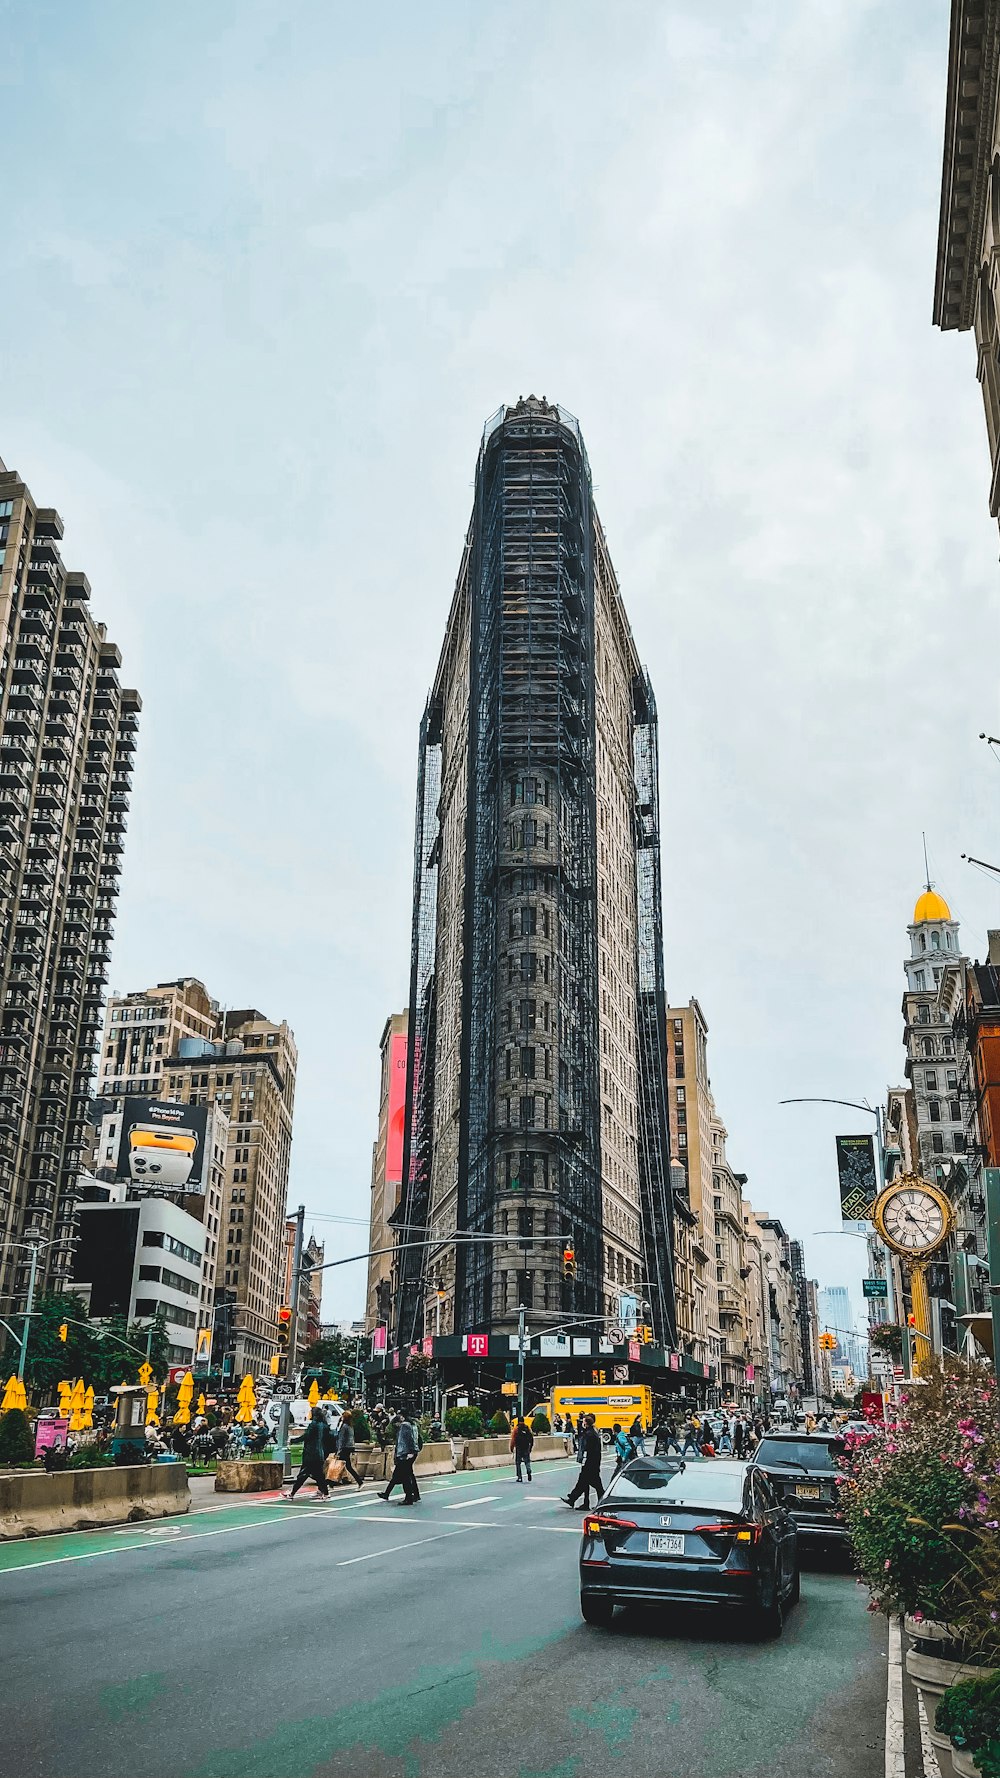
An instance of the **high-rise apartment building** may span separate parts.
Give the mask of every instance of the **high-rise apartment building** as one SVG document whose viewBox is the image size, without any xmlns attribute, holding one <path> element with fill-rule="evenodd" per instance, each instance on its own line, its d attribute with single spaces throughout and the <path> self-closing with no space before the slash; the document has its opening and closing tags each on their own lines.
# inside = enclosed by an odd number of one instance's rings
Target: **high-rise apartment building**
<svg viewBox="0 0 1000 1778">
<path fill-rule="evenodd" d="M 913 1089 L 913 1109 L 916 1123 L 918 1171 L 939 1184 L 945 1181 L 944 1160 L 957 1155 L 964 1159 L 966 1148 L 965 1122 L 960 1097 L 958 1060 L 953 1022 L 947 1007 L 941 1004 L 939 989 L 946 966 L 960 960 L 959 923 L 952 919 L 947 902 L 928 886 L 916 901 L 913 920 L 909 926 L 910 955 L 905 961 L 906 989 L 903 997 L 904 1039 L 907 1055 L 906 1071 Z"/>
<path fill-rule="evenodd" d="M 758 1212 L 752 1212 L 759 1235 L 763 1268 L 764 1292 L 769 1347 L 768 1358 L 769 1384 L 773 1399 L 781 1396 L 794 1399 L 803 1392 L 803 1367 L 798 1296 L 792 1271 L 791 1243 L 780 1220 Z"/>
<path fill-rule="evenodd" d="M 743 1401 L 753 1394 L 745 1370 L 749 1360 L 745 1334 L 744 1229 L 742 1215 L 742 1190 L 746 1183 L 746 1176 L 734 1172 L 726 1156 L 726 1130 L 717 1115 L 712 1122 L 712 1237 L 710 1267 L 714 1267 L 720 1334 L 719 1350 L 714 1362 L 723 1400 Z"/>
<path fill-rule="evenodd" d="M 372 1160 L 369 1258 L 365 1327 L 371 1334 L 380 1323 L 387 1323 L 391 1291 L 393 1228 L 390 1220 L 398 1209 L 402 1187 L 406 1101 L 408 1012 L 390 1015 L 382 1032 L 378 1129 Z"/>
<path fill-rule="evenodd" d="M 639 661 L 594 500 L 579 424 L 564 410 L 532 397 L 500 410 L 485 428 L 477 465 L 473 511 L 437 671 L 422 723 L 419 753 L 404 1191 L 395 1221 L 445 1238 L 429 1269 L 419 1248 L 402 1248 L 394 1277 L 393 1338 L 402 1345 L 436 1329 L 441 1279 L 441 1331 L 514 1330 L 521 1304 L 539 1326 L 578 1317 L 617 1317 L 620 1294 L 632 1292 L 647 1300 L 656 1340 L 672 1346 L 675 1336 L 663 989 L 656 714 L 651 687 Z M 448 1244 L 455 1229 L 500 1239 Z M 564 1277 L 562 1242 L 572 1245 L 575 1277 Z"/>
<path fill-rule="evenodd" d="M 0 881 L 3 885 L 0 935 L 0 1296 L 14 1313 L 26 1296 L 30 1243 L 38 1244 L 38 1287 L 60 1290 L 71 1277 L 86 1116 L 117 894 L 140 699 L 119 684 L 120 652 L 89 612 L 90 587 L 83 573 L 66 571 L 58 549 L 64 526 L 55 510 L 38 507 L 23 480 L 0 465 Z"/>
</svg>

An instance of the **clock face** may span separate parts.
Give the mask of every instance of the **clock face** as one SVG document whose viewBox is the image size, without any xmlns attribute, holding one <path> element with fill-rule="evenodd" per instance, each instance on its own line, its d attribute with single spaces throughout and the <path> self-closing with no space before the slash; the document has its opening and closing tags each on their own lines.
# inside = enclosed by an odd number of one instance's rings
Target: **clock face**
<svg viewBox="0 0 1000 1778">
<path fill-rule="evenodd" d="M 883 1210 L 882 1219 L 886 1236 L 901 1251 L 916 1254 L 930 1250 L 939 1245 L 947 1232 L 945 1211 L 935 1195 L 919 1186 L 905 1188 L 893 1195 Z"/>
</svg>

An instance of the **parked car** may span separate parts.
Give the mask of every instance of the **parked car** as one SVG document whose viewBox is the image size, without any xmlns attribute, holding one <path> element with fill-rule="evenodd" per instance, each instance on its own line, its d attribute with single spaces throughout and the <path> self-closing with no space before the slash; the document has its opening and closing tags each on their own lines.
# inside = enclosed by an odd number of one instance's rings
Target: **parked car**
<svg viewBox="0 0 1000 1778">
<path fill-rule="evenodd" d="M 795 1520 L 800 1539 L 815 1542 L 847 1542 L 847 1531 L 839 1510 L 838 1459 L 844 1452 L 843 1438 L 833 1434 L 790 1432 L 769 1432 L 764 1435 L 753 1456 L 753 1464 L 766 1472 L 780 1498 Z"/>
<path fill-rule="evenodd" d="M 800 1595 L 795 1521 L 781 1503 L 766 1475 L 752 1464 L 721 1459 L 710 1462 L 636 1458 L 613 1481 L 596 1512 L 585 1514 L 580 1559 L 580 1605 L 585 1622 L 609 1626 L 617 1603 L 674 1604 L 740 1608 L 761 1634 L 780 1635 L 784 1612 Z"/>
</svg>

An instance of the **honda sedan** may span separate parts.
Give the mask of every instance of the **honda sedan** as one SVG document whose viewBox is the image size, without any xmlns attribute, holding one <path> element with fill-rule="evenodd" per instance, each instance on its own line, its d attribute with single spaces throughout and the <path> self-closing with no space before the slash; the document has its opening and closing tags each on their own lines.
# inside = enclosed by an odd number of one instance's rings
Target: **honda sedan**
<svg viewBox="0 0 1000 1778">
<path fill-rule="evenodd" d="M 799 1598 L 799 1579 L 796 1526 L 765 1473 L 743 1462 L 720 1460 L 673 1462 L 660 1459 L 635 1459 L 615 1478 L 596 1512 L 585 1514 L 580 1559 L 581 1614 L 589 1624 L 609 1625 L 617 1603 L 739 1607 L 762 1635 L 780 1635 L 784 1610 Z"/>
</svg>

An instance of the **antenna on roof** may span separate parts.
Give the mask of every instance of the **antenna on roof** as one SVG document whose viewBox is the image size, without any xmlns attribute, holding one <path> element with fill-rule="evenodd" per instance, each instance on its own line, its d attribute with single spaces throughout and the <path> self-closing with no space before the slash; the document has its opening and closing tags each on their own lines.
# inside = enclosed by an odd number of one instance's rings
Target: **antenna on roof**
<svg viewBox="0 0 1000 1778">
<path fill-rule="evenodd" d="M 922 835 L 924 857 L 925 869 L 925 886 L 928 892 L 931 890 L 931 886 L 926 839 L 925 831 Z"/>
</svg>

